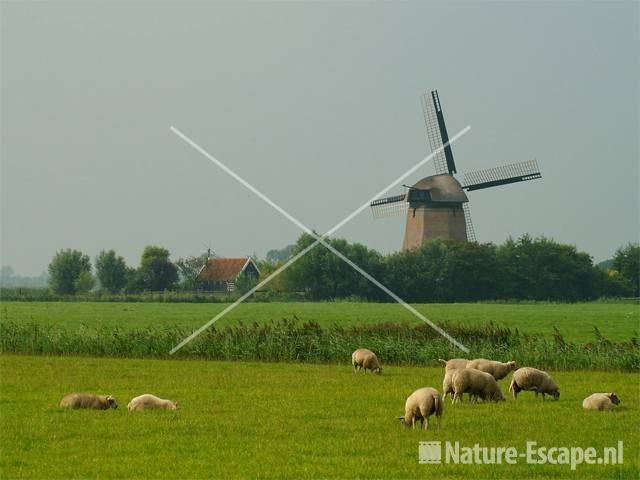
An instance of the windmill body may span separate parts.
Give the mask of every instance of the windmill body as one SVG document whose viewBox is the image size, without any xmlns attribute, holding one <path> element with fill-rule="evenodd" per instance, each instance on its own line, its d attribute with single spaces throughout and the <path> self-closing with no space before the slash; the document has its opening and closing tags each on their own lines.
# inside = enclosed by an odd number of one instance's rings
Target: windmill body
<svg viewBox="0 0 640 480">
<path fill-rule="evenodd" d="M 469 200 L 465 192 L 541 178 L 536 159 L 464 174 L 462 183 L 454 177 L 457 172 L 437 90 L 422 96 L 422 103 L 428 139 L 432 150 L 436 174 L 422 179 L 402 194 L 375 200 L 370 204 L 375 218 L 397 213 L 406 213 L 407 218 L 402 250 L 412 250 L 420 247 L 425 240 L 436 239 L 467 241 L 476 241 L 469 208 Z"/>
<path fill-rule="evenodd" d="M 404 239 L 402 247 L 403 250 L 412 250 L 418 248 L 426 239 L 453 239 L 461 241 L 467 240 L 467 231 L 463 208 L 468 199 L 461 185 L 452 175 L 443 174 L 427 177 L 422 179 L 409 189 L 408 196 L 408 205 Z"/>
</svg>

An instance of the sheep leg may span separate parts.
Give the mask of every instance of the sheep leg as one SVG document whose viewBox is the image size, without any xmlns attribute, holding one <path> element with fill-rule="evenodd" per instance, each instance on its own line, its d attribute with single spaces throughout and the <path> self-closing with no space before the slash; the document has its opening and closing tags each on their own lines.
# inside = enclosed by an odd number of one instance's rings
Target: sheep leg
<svg viewBox="0 0 640 480">
<path fill-rule="evenodd" d="M 511 387 L 512 393 L 514 400 L 517 400 L 517 397 L 519 393 L 521 390 L 518 385 L 514 382 L 512 382 Z"/>
<path fill-rule="evenodd" d="M 414 429 L 415 429 L 416 418 L 414 415 L 411 420 L 411 428 Z"/>
<path fill-rule="evenodd" d="M 428 430 L 429 426 L 429 421 L 428 417 L 423 417 L 422 424 L 424 430 Z"/>
</svg>

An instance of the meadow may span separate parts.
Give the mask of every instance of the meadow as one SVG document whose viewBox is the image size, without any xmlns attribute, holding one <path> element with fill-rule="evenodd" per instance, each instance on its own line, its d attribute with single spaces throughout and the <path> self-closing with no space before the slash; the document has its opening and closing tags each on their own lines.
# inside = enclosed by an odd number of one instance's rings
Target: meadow
<svg viewBox="0 0 640 480">
<path fill-rule="evenodd" d="M 640 327 L 640 308 L 637 303 L 593 303 L 565 304 L 545 303 L 521 304 L 419 304 L 414 307 L 432 321 L 442 324 L 484 325 L 489 321 L 496 325 L 532 334 L 552 335 L 555 327 L 568 340 L 578 342 L 594 341 L 594 326 L 609 340 L 625 341 L 637 334 Z M 0 321 L 56 326 L 69 329 L 105 327 L 109 328 L 136 329 L 151 327 L 179 327 L 196 329 L 225 308 L 229 304 L 172 303 L 63 302 L 2 302 L 0 309 Z M 218 322 L 217 326 L 271 322 L 294 317 L 303 322 L 314 322 L 323 327 L 335 325 L 346 327 L 384 323 L 404 323 L 415 326 L 421 322 L 400 305 L 392 303 L 320 302 L 298 302 L 243 303 Z"/>
<path fill-rule="evenodd" d="M 502 403 L 451 405 L 447 399 L 441 431 L 404 429 L 395 418 L 402 414 L 405 398 L 415 389 L 429 384 L 439 389 L 443 377 L 441 368 L 388 367 L 382 376 L 355 375 L 347 363 L 335 365 L 288 364 L 170 360 L 68 358 L 1 355 L 2 388 L 0 392 L 1 440 L 0 477 L 5 478 L 292 478 L 516 478 L 639 478 L 640 396 L 637 373 L 599 372 L 550 372 L 562 388 L 560 401 L 543 401 L 528 392 Z M 464 446 L 513 446 L 523 451 L 526 441 L 536 441 L 539 446 L 573 446 L 603 448 L 624 442 L 623 465 L 578 465 L 574 472 L 566 465 L 484 465 L 422 465 L 418 463 L 418 441 L 458 441 Z M 66 411 L 57 407 L 61 396 L 73 390 L 112 393 L 119 401 L 120 409 L 104 411 Z M 146 391 L 181 402 L 179 411 L 127 412 L 128 399 Z M 623 402 L 615 412 L 582 411 L 581 400 L 593 391 L 616 390 Z M 505 394 L 510 377 L 500 382 Z"/>
</svg>

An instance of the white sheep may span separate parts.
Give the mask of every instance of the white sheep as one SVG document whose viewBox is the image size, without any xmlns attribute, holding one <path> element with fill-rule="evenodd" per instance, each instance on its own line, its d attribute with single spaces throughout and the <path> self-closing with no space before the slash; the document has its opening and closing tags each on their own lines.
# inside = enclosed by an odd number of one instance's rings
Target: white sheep
<svg viewBox="0 0 640 480">
<path fill-rule="evenodd" d="M 142 411 L 148 409 L 161 409 L 176 410 L 178 407 L 178 402 L 173 402 L 169 400 L 162 399 L 152 394 L 144 394 L 132 399 L 127 406 L 129 411 Z"/>
<path fill-rule="evenodd" d="M 429 429 L 429 417 L 434 413 L 436 417 L 436 424 L 438 431 L 440 428 L 440 424 L 443 413 L 443 401 L 436 389 L 428 387 L 424 387 L 413 392 L 407 399 L 405 403 L 405 415 L 397 418 L 403 422 L 403 424 L 408 427 L 415 428 L 415 424 L 417 420 L 421 421 L 423 429 Z"/>
<path fill-rule="evenodd" d="M 450 395 L 453 403 L 453 396 L 454 392 L 452 380 L 454 374 L 456 370 L 454 368 L 449 370 L 445 370 L 445 374 L 442 387 L 443 391 L 443 397 L 442 395 L 443 400 L 446 399 L 447 395 Z"/>
<path fill-rule="evenodd" d="M 111 395 L 99 395 L 91 393 L 71 393 L 62 398 L 59 405 L 60 407 L 65 408 L 79 409 L 81 408 L 106 410 L 110 408 L 117 409 L 118 405 L 116 399 Z"/>
<path fill-rule="evenodd" d="M 520 391 L 534 391 L 536 395 L 541 394 L 544 401 L 545 394 L 551 395 L 556 400 L 560 397 L 560 392 L 558 387 L 548 373 L 531 367 L 523 367 L 514 372 L 509 389 L 513 394 L 514 401 Z"/>
<path fill-rule="evenodd" d="M 466 368 L 472 368 L 491 374 L 496 380 L 500 380 L 507 376 L 512 371 L 516 370 L 518 368 L 515 361 L 510 361 L 505 363 L 481 358 L 472 360 L 467 363 Z"/>
<path fill-rule="evenodd" d="M 460 358 L 455 358 L 457 359 L 452 359 L 448 360 L 438 359 L 438 360 L 444 367 L 446 371 L 457 369 L 466 368 L 467 364 L 468 364 L 469 360 Z"/>
<path fill-rule="evenodd" d="M 363 369 L 365 374 L 367 369 L 371 370 L 375 374 L 382 374 L 382 369 L 375 353 L 367 349 L 359 348 L 353 352 L 352 357 L 352 365 L 355 373 L 361 369 Z"/>
<path fill-rule="evenodd" d="M 587 410 L 613 410 L 614 405 L 618 405 L 620 401 L 616 393 L 613 392 L 609 393 L 595 393 L 584 399 L 582 406 Z"/>
<path fill-rule="evenodd" d="M 469 393 L 472 398 L 480 398 L 486 401 L 505 401 L 504 396 L 494 377 L 490 374 L 469 368 L 455 370 L 452 378 L 452 382 L 454 393 L 454 402 L 460 402 L 464 393 Z"/>
</svg>

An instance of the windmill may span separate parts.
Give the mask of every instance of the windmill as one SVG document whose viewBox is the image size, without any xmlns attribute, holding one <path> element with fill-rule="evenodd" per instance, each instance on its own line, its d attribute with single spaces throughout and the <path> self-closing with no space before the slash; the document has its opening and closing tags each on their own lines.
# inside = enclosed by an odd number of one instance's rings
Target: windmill
<svg viewBox="0 0 640 480">
<path fill-rule="evenodd" d="M 404 194 L 374 200 L 370 205 L 375 218 L 406 213 L 407 217 L 402 250 L 411 250 L 419 247 L 426 239 L 452 239 L 462 241 L 476 241 L 466 192 L 472 191 L 541 178 L 541 174 L 536 159 L 467 173 L 462 176 L 462 183 L 454 176 L 457 172 L 438 94 L 435 90 L 422 96 L 422 105 L 429 143 L 434 156 L 436 175 L 425 177 L 412 186 L 405 186 L 409 190 Z"/>
</svg>

